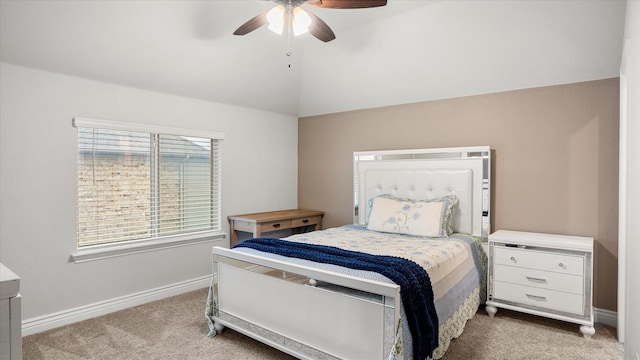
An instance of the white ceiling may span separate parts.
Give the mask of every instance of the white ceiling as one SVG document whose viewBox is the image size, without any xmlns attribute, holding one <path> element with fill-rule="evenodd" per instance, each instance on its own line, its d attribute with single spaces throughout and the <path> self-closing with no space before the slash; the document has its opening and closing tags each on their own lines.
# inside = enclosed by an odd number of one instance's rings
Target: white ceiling
<svg viewBox="0 0 640 360">
<path fill-rule="evenodd" d="M 616 77 L 619 73 L 626 4 L 624 0 L 538 0 L 460 1 L 389 0 L 387 7 L 344 10 L 307 8 L 323 19 L 336 33 L 337 39 L 325 44 L 308 34 L 288 40 L 262 28 L 244 36 L 231 35 L 237 27 L 274 4 L 263 0 L 89 1 L 63 0 L 25 1 L 0 0 L 0 61 L 146 89 L 299 116 L 305 116 L 446 98 Z"/>
</svg>

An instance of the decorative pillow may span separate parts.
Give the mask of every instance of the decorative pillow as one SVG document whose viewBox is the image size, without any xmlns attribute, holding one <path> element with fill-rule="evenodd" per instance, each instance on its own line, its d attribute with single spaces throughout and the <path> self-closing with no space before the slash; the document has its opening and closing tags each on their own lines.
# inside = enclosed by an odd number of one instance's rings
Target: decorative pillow
<svg viewBox="0 0 640 360">
<path fill-rule="evenodd" d="M 427 237 L 446 237 L 452 233 L 452 224 L 453 220 L 454 208 L 458 201 L 457 197 L 452 195 L 433 200 L 420 200 L 400 199 L 392 197 L 388 195 L 381 195 L 370 200 L 371 208 L 367 225 L 367 229 L 377 231 Z"/>
</svg>

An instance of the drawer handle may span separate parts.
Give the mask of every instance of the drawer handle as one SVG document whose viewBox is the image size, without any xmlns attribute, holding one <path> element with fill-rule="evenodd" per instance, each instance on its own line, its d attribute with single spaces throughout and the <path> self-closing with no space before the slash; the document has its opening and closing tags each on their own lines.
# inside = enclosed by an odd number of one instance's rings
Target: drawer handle
<svg viewBox="0 0 640 360">
<path fill-rule="evenodd" d="M 308 219 L 304 219 L 303 221 L 302 219 L 302 223 L 306 224 L 307 223 L 310 221 Z"/>
<path fill-rule="evenodd" d="M 516 257 L 511 256 L 510 259 L 511 261 L 516 262 L 517 262 L 515 258 Z"/>
<path fill-rule="evenodd" d="M 278 228 L 282 225 L 278 223 L 277 224 L 273 224 L 271 225 L 275 228 Z"/>
<path fill-rule="evenodd" d="M 559 264 L 559 267 L 564 268 L 565 268 L 565 266 L 561 261 Z"/>
<path fill-rule="evenodd" d="M 545 296 L 539 296 L 530 294 L 526 294 L 527 297 L 533 300 L 542 301 L 547 301 Z"/>
<path fill-rule="evenodd" d="M 547 280 L 543 278 L 538 278 L 534 277 L 526 276 L 526 279 L 532 282 L 541 283 L 547 283 Z"/>
</svg>

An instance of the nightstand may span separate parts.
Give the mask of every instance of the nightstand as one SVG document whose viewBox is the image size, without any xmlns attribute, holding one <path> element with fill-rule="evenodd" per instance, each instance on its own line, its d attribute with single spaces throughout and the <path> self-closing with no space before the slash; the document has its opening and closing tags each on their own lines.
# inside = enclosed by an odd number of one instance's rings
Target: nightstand
<svg viewBox="0 0 640 360">
<path fill-rule="evenodd" d="M 21 323 L 21 307 L 20 282 L 20 278 L 0 262 L 0 359 L 13 360 L 18 360 L 22 359 Z"/>
<path fill-rule="evenodd" d="M 238 241 L 238 236 L 237 232 L 246 232 L 251 233 L 253 237 L 260 237 L 264 233 L 282 230 L 290 229 L 295 233 L 311 231 L 322 228 L 322 219 L 325 212 L 309 210 L 294 209 L 292 210 L 275 211 L 229 216 L 228 218 L 230 225 L 230 246 L 233 247 Z"/>
<path fill-rule="evenodd" d="M 488 300 L 486 304 L 486 312 L 493 318 L 498 308 L 503 308 L 580 324 L 580 330 L 585 338 L 589 338 L 595 333 L 592 302 L 593 266 L 593 238 L 500 230 L 489 236 Z"/>
</svg>

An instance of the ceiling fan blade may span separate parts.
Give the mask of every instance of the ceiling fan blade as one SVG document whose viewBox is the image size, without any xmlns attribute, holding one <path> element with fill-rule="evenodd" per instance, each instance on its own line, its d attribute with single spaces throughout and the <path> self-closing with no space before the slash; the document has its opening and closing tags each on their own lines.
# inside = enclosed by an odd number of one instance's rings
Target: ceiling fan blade
<svg viewBox="0 0 640 360">
<path fill-rule="evenodd" d="M 336 38 L 335 34 L 333 32 L 329 26 L 321 19 L 316 15 L 310 12 L 306 13 L 312 18 L 312 22 L 309 28 L 309 33 L 318 39 L 324 42 L 330 41 Z"/>
<path fill-rule="evenodd" d="M 313 6 L 322 8 L 345 9 L 367 8 L 383 6 L 387 5 L 387 0 L 309 0 L 304 3 Z"/>
<path fill-rule="evenodd" d="M 267 24 L 266 13 L 267 15 L 268 10 L 258 15 L 246 22 L 237 29 L 235 30 L 234 35 L 244 35 L 253 31 Z"/>
</svg>

